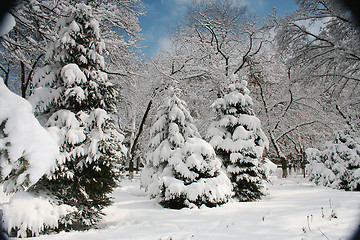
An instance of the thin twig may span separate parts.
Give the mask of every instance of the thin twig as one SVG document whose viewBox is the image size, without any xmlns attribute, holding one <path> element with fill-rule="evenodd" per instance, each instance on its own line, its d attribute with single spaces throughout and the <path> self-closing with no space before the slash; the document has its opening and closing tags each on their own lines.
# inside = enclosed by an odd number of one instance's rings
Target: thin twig
<svg viewBox="0 0 360 240">
<path fill-rule="evenodd" d="M 322 235 L 323 236 L 327 239 L 330 240 L 320 229 L 320 227 L 318 227 L 318 229 Z"/>
</svg>

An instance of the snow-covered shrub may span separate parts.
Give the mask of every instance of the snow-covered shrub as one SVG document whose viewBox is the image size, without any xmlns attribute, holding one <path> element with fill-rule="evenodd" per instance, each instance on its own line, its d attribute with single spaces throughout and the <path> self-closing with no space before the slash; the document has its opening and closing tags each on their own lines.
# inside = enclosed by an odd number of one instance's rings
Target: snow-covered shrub
<svg viewBox="0 0 360 240">
<path fill-rule="evenodd" d="M 264 149 L 268 147 L 268 140 L 261 128 L 260 120 L 254 114 L 252 107 L 253 104 L 247 87 L 247 82 L 244 80 L 239 81 L 235 75 L 230 75 L 232 83 L 229 86 L 225 95 L 214 102 L 212 106 L 217 112 L 218 116 L 217 120 L 212 123 L 208 131 L 208 136 L 210 143 L 214 148 L 218 157 L 221 159 L 227 171 L 228 175 L 234 186 L 235 197 L 242 201 L 250 201 L 258 199 L 262 196 L 263 181 L 267 178 L 266 177 L 260 163 Z"/>
<path fill-rule="evenodd" d="M 360 191 L 360 137 L 354 137 L 349 130 L 337 131 L 335 140 L 331 142 L 327 142 L 325 145 L 325 149 L 321 151 L 313 148 L 308 148 L 306 152 L 308 163 L 306 167 L 310 180 L 319 185 L 323 185 L 337 189 L 342 189 L 352 191 Z"/>
<path fill-rule="evenodd" d="M 116 96 L 117 92 L 114 87 L 107 79 L 107 75 L 104 71 L 104 60 L 103 53 L 105 45 L 100 36 L 99 24 L 92 14 L 91 8 L 82 2 L 73 7 L 69 7 L 69 16 L 59 19 L 56 41 L 50 45 L 46 55 L 46 65 L 34 74 L 33 83 L 35 87 L 34 92 L 30 97 L 36 111 L 37 116 L 56 138 L 61 151 L 57 158 L 57 164 L 56 168 L 51 176 L 42 178 L 30 191 L 39 195 L 46 193 L 57 199 L 59 204 L 64 204 L 76 207 L 77 211 L 72 216 L 72 222 L 67 228 L 85 229 L 96 223 L 101 217 L 103 208 L 113 203 L 109 195 L 117 184 L 118 173 L 123 167 L 122 162 L 126 153 L 126 149 L 122 144 L 124 136 L 117 131 L 110 116 L 115 110 Z"/>
<path fill-rule="evenodd" d="M 228 201 L 232 193 L 230 181 L 221 169 L 221 163 L 216 157 L 212 146 L 201 139 L 199 134 L 187 109 L 186 103 L 178 98 L 171 88 L 170 95 L 159 109 L 157 116 L 157 120 L 152 127 L 151 132 L 152 139 L 150 145 L 151 150 L 147 158 L 147 164 L 143 170 L 142 175 L 142 184 L 146 189 L 150 196 L 155 198 L 165 207 L 173 208 L 177 209 L 185 207 L 198 206 L 204 204 L 208 206 L 214 206 L 222 204 Z"/>
<path fill-rule="evenodd" d="M 221 168 L 221 162 L 216 156 L 214 150 L 210 144 L 199 138 L 189 138 L 182 147 L 176 149 L 172 157 L 168 161 L 167 165 L 159 177 L 160 193 L 160 204 L 166 207 L 178 209 L 188 206 L 188 207 L 205 205 L 209 207 L 213 207 L 228 202 L 232 194 L 232 186 L 229 179 Z"/>
<path fill-rule="evenodd" d="M 276 180 L 276 176 L 274 176 L 277 168 L 277 165 L 267 158 L 263 158 L 260 162 L 260 166 L 262 169 L 265 175 L 266 179 L 272 181 L 272 179 Z"/>
<path fill-rule="evenodd" d="M 67 218 L 68 214 L 74 212 L 76 208 L 65 205 L 58 205 L 48 199 L 41 197 L 37 197 L 27 192 L 18 192 L 11 197 L 8 203 L 1 204 L 3 222 L 2 226 L 6 232 L 10 233 L 11 236 L 22 237 L 26 237 L 37 236 L 48 229 L 58 229 L 60 224 L 66 225 L 69 221 Z"/>
<path fill-rule="evenodd" d="M 32 113 L 32 106 L 28 101 L 10 91 L 4 84 L 0 77 L 0 154 L 1 180 L 4 185 L 4 191 L 8 193 L 24 190 L 36 183 L 43 175 L 49 174 L 55 167 L 56 163 L 55 159 L 60 150 L 54 138 L 41 126 Z"/>
</svg>

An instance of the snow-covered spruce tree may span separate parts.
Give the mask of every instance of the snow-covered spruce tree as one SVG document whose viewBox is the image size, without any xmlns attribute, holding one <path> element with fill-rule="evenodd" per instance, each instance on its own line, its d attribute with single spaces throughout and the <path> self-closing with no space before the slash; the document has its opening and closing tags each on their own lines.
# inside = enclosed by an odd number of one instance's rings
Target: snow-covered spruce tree
<svg viewBox="0 0 360 240">
<path fill-rule="evenodd" d="M 178 98 L 175 93 L 173 88 L 169 88 L 169 96 L 165 99 L 163 104 L 159 108 L 155 118 L 157 119 L 151 128 L 150 132 L 151 138 L 149 146 L 150 150 L 147 159 L 147 163 L 141 174 L 141 179 L 142 185 L 149 193 L 151 197 L 155 197 L 159 195 L 158 176 L 168 164 L 168 159 L 173 155 L 174 150 L 184 145 L 185 140 L 191 137 L 200 137 L 194 124 L 192 124 L 192 118 L 187 108 L 186 103 Z"/>
<path fill-rule="evenodd" d="M 151 129 L 151 139 L 150 146 L 151 150 L 147 158 L 147 164 L 142 173 L 142 183 L 152 198 L 157 198 L 158 202 L 163 206 L 168 208 L 179 209 L 184 207 L 188 207 L 205 205 L 211 207 L 225 203 L 228 201 L 232 194 L 230 181 L 226 175 L 221 169 L 221 163 L 210 144 L 201 139 L 197 129 L 193 123 L 193 120 L 187 108 L 186 103 L 178 98 L 172 89 L 170 89 L 170 95 L 159 109 L 157 115 L 157 119 Z"/>
<path fill-rule="evenodd" d="M 324 151 L 319 151 L 318 149 L 308 148 L 306 152 L 308 163 L 306 167 L 310 180 L 317 184 L 337 189 L 343 189 L 349 191 L 360 191 L 360 137 L 354 137 L 350 130 L 344 130 L 337 132 L 335 140 L 331 142 L 326 142 Z"/>
<path fill-rule="evenodd" d="M 38 235 L 43 229 L 51 227 L 56 228 L 59 222 L 68 214 L 73 211 L 73 208 L 67 205 L 55 205 L 51 200 L 37 197 L 32 194 L 24 192 L 35 184 L 45 175 L 49 175 L 56 165 L 56 157 L 59 153 L 59 148 L 55 139 L 42 127 L 33 114 L 31 105 L 28 101 L 12 92 L 8 89 L 0 77 L 0 157 L 1 181 L 5 193 L 14 193 L 10 198 L 8 202 L 4 202 L 0 205 L 2 230 L 12 235 L 19 237 L 27 237 L 30 229 L 32 235 Z"/>
<path fill-rule="evenodd" d="M 69 16 L 58 20 L 58 38 L 48 49 L 46 57 L 47 64 L 34 75 L 34 85 L 37 87 L 30 98 L 35 107 L 36 113 L 57 139 L 60 149 L 60 154 L 57 158 L 57 167 L 52 176 L 43 179 L 30 190 L 40 194 L 44 192 L 54 196 L 60 204 L 67 204 L 77 208 L 76 213 L 68 217 L 68 221 L 64 227 L 70 228 L 83 229 L 95 224 L 101 217 L 101 210 L 111 204 L 111 199 L 108 195 L 116 185 L 117 171 L 121 164 L 126 150 L 122 144 L 123 135 L 116 131 L 109 114 L 113 112 L 116 99 L 114 86 L 107 81 L 107 74 L 102 71 L 104 67 L 104 59 L 102 55 L 105 46 L 100 37 L 98 23 L 92 15 L 91 7 L 81 3 L 69 9 Z"/>
<path fill-rule="evenodd" d="M 239 81 L 235 75 L 230 76 L 232 82 L 229 86 L 225 95 L 214 102 L 212 106 L 218 113 L 218 119 L 211 124 L 208 131 L 208 136 L 210 143 L 214 148 L 217 155 L 222 161 L 227 171 L 229 177 L 232 182 L 234 188 L 235 196 L 240 201 L 251 201 L 260 199 L 263 194 L 263 183 L 265 176 L 261 166 L 262 155 L 264 150 L 268 145 L 268 140 L 261 128 L 260 120 L 254 114 L 252 107 L 253 104 L 247 87 L 247 81 L 243 80 Z"/>
</svg>

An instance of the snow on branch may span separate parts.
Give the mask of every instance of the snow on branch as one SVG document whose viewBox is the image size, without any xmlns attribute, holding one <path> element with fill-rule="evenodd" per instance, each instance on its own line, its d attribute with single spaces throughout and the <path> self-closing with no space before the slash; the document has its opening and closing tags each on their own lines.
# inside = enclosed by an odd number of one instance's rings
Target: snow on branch
<svg viewBox="0 0 360 240">
<path fill-rule="evenodd" d="M 8 192 L 23 190 L 34 184 L 45 174 L 49 174 L 55 165 L 55 159 L 59 151 L 57 143 L 54 139 L 39 123 L 35 118 L 32 112 L 32 107 L 28 101 L 13 93 L 6 87 L 0 78 L 0 147 L 1 173 L 4 180 L 5 191 Z"/>
</svg>

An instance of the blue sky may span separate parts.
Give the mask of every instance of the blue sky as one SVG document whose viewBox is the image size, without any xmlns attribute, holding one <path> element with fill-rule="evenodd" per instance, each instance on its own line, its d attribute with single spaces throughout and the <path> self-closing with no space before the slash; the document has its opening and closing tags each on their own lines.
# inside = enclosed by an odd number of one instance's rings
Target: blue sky
<svg viewBox="0 0 360 240">
<path fill-rule="evenodd" d="M 142 46 L 147 46 L 142 49 L 148 58 L 156 55 L 160 52 L 160 49 L 169 47 L 169 39 L 167 38 L 169 26 L 175 26 L 176 22 L 182 18 L 186 11 L 187 4 L 190 4 L 191 0 L 143 0 L 146 16 L 140 17 L 140 25 L 142 29 L 144 41 L 140 42 Z M 273 11 L 273 6 L 277 6 L 278 10 L 278 14 L 282 14 L 287 11 L 289 12 L 293 11 L 296 7 L 293 0 L 237 0 L 248 7 L 249 10 L 259 16 L 266 16 Z"/>
</svg>

